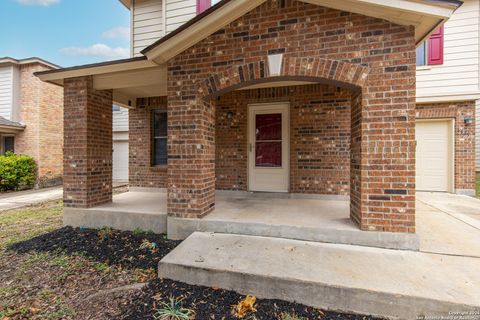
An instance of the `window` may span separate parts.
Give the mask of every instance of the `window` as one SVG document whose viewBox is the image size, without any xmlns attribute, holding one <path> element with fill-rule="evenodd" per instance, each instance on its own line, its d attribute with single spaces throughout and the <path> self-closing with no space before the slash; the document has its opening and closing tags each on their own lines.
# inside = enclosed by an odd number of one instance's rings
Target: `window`
<svg viewBox="0 0 480 320">
<path fill-rule="evenodd" d="M 2 140 L 3 147 L 1 151 L 2 151 L 2 154 L 4 154 L 7 152 L 14 152 L 14 138 L 13 136 L 9 136 L 7 137 L 3 137 Z"/>
<path fill-rule="evenodd" d="M 416 57 L 417 66 L 434 65 L 439 65 L 443 64 L 444 50 L 444 28 L 443 26 L 436 31 L 424 42 L 417 48 L 416 54 L 417 58 Z"/>
<path fill-rule="evenodd" d="M 112 107 L 112 111 L 121 111 L 120 107 L 117 105 L 113 105 Z"/>
<path fill-rule="evenodd" d="M 167 146 L 167 111 L 161 111 L 157 110 L 153 112 L 153 165 L 157 166 L 160 165 L 167 165 L 168 161 Z"/>
<path fill-rule="evenodd" d="M 222 0 L 197 0 L 197 14 L 200 14 L 212 6 L 213 6 L 220 2 Z"/>
<path fill-rule="evenodd" d="M 427 41 L 424 41 L 416 50 L 416 62 L 417 66 L 423 66 L 427 65 Z"/>
</svg>

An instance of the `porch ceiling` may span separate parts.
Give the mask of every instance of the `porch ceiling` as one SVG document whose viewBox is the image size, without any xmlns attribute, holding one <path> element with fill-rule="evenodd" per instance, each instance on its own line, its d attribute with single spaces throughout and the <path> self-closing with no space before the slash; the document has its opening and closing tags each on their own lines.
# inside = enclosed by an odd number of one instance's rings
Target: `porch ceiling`
<svg viewBox="0 0 480 320">
<path fill-rule="evenodd" d="M 129 108 L 135 108 L 136 98 L 151 96 L 166 96 L 166 89 L 167 69 L 164 64 L 160 65 L 143 57 L 115 61 L 69 68 L 54 71 L 39 72 L 35 74 L 43 81 L 45 81 L 63 86 L 64 79 L 73 77 L 90 76 L 93 78 L 93 85 L 95 89 L 100 90 L 113 89 L 113 101 L 122 106 Z"/>
</svg>

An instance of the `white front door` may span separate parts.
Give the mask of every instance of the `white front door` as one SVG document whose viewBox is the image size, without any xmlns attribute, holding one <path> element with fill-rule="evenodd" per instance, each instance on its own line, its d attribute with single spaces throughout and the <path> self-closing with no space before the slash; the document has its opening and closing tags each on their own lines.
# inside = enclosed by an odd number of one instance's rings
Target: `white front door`
<svg viewBox="0 0 480 320">
<path fill-rule="evenodd" d="M 289 103 L 272 103 L 270 104 L 261 104 L 249 105 L 248 132 L 249 185 L 249 191 L 278 192 L 289 192 Z"/>
</svg>

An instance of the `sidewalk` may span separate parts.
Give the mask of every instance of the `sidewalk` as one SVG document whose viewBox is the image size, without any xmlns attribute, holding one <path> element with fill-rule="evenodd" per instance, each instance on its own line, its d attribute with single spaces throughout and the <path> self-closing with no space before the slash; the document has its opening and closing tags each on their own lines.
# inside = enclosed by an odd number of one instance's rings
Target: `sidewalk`
<svg viewBox="0 0 480 320">
<path fill-rule="evenodd" d="M 9 210 L 33 205 L 52 200 L 62 199 L 63 195 L 63 189 L 62 185 L 57 187 L 47 188 L 44 189 L 15 192 L 10 193 L 0 194 L 0 213 Z"/>
</svg>

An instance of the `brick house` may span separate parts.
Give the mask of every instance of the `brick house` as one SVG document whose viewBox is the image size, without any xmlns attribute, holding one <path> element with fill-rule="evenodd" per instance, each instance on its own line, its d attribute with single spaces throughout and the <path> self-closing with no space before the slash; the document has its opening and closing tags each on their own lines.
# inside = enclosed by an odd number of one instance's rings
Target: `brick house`
<svg viewBox="0 0 480 320">
<path fill-rule="evenodd" d="M 475 158 L 477 162 L 477 168 L 480 168 L 480 139 L 478 134 L 477 157 L 475 153 L 475 110 L 480 104 L 480 80 L 479 76 L 480 64 L 480 49 L 475 44 L 479 39 L 480 13 L 480 0 L 465 0 L 462 5 L 451 17 L 448 21 L 417 48 L 417 104 L 416 108 L 417 164 L 417 175 L 416 180 L 417 190 L 449 192 L 471 195 L 475 195 Z M 476 125 L 480 130 L 480 123 Z"/>
<path fill-rule="evenodd" d="M 199 14 L 169 33 L 168 15 L 163 15 L 163 28 L 156 41 L 142 49 L 139 38 L 133 40 L 133 58 L 110 62 L 36 73 L 44 81 L 63 85 L 65 94 L 64 185 L 65 223 L 73 225 L 111 225 L 121 228 L 148 227 L 165 218 L 155 231 L 168 232 L 185 228 L 226 228 L 224 220 L 213 221 L 212 217 L 240 202 L 246 204 L 250 195 L 272 206 L 281 202 L 272 200 L 272 194 L 288 194 L 287 198 L 341 200 L 346 204 L 341 221 L 349 217 L 355 229 L 365 235 L 408 242 L 415 237 L 416 121 L 416 47 L 440 27 L 463 2 L 453 0 L 415 1 L 251 0 L 223 0 L 211 7 L 200 0 L 196 9 Z M 112 102 L 129 108 L 129 180 L 132 190 L 158 190 L 135 203 L 126 201 L 112 202 Z M 149 5 L 140 2 L 121 1 L 134 11 L 148 10 Z M 154 201 L 159 214 L 152 219 L 152 212 L 142 212 L 148 198 Z M 328 216 L 330 203 L 321 209 Z"/>
<path fill-rule="evenodd" d="M 33 73 L 58 69 L 59 67 L 47 61 L 37 58 L 33 58 L 18 60 L 10 58 L 0 58 L 0 154 L 10 151 L 31 156 L 35 159 L 38 169 L 38 176 L 37 185 L 42 187 L 56 185 L 62 183 L 63 163 L 63 89 L 58 86 L 42 82 Z"/>
</svg>

